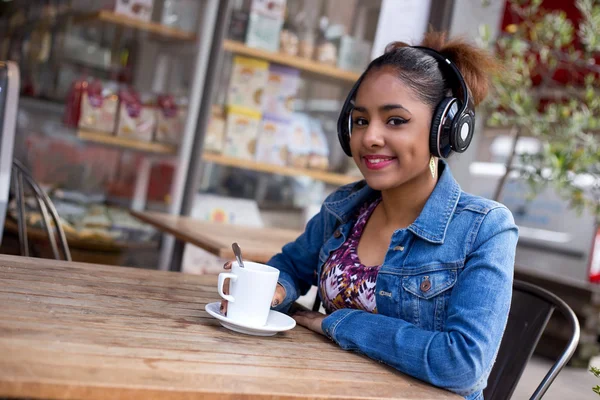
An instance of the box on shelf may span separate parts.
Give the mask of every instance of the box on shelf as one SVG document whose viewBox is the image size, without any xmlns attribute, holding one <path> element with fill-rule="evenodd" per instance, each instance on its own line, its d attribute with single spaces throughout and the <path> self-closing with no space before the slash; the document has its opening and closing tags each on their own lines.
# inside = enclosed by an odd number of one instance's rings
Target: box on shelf
<svg viewBox="0 0 600 400">
<path fill-rule="evenodd" d="M 83 92 L 81 97 L 80 112 L 78 127 L 84 129 L 107 133 L 110 134 L 114 132 L 117 118 L 118 102 L 118 97 L 113 91 L 108 88 L 103 88 L 102 84 L 98 79 L 91 82 L 83 82 L 82 86 Z"/>
<path fill-rule="evenodd" d="M 287 165 L 298 168 L 303 168 L 307 167 L 311 148 L 311 127 L 309 118 L 306 114 L 300 113 L 293 113 L 289 130 L 287 147 L 288 157 Z"/>
<path fill-rule="evenodd" d="M 153 8 L 153 0 L 116 0 L 114 9 L 116 13 L 132 18 L 147 22 L 151 20 Z"/>
<path fill-rule="evenodd" d="M 225 145 L 225 128 L 226 122 L 223 107 L 217 106 L 212 106 L 211 117 L 210 117 L 204 142 L 204 150 L 215 153 L 222 153 Z"/>
<path fill-rule="evenodd" d="M 257 135 L 262 115 L 258 112 L 242 108 L 230 107 L 227 112 L 224 154 L 230 156 L 248 160 L 255 160 Z"/>
<path fill-rule="evenodd" d="M 311 137 L 310 152 L 308 163 L 308 167 L 312 169 L 327 170 L 329 166 L 329 150 L 327 140 L 321 124 L 319 120 L 311 117 L 310 122 L 311 131 L 310 133 Z"/>
<path fill-rule="evenodd" d="M 285 119 L 290 119 L 293 111 L 293 103 L 296 97 L 300 80 L 300 74 L 298 69 L 272 64 L 269 68 L 269 72 L 267 82 L 264 93 L 263 106 L 263 112 L 267 115 Z"/>
<path fill-rule="evenodd" d="M 285 12 L 286 0 L 253 0 L 250 12 L 249 21 L 246 36 L 246 43 L 249 47 L 253 47 L 275 52 L 279 51 L 280 33 L 283 25 Z"/>
<path fill-rule="evenodd" d="M 246 57 L 235 56 L 233 60 L 233 68 L 228 91 L 227 102 L 228 106 L 240 107 L 245 108 L 259 112 L 262 108 L 262 100 L 264 89 L 267 84 L 269 63 L 265 61 Z"/>
<path fill-rule="evenodd" d="M 259 162 L 283 166 L 287 164 L 287 147 L 290 124 L 289 120 L 278 119 L 271 116 L 264 116 L 260 126 L 258 137 L 256 155 L 256 160 Z"/>
<path fill-rule="evenodd" d="M 156 115 L 157 117 L 155 139 L 157 142 L 175 145 L 180 143 L 181 138 L 185 124 L 186 108 L 184 104 L 178 104 L 174 97 L 171 95 L 157 95 Z"/>
<path fill-rule="evenodd" d="M 250 11 L 252 13 L 256 13 L 269 18 L 283 21 L 285 16 L 286 0 L 252 0 Z"/>
<path fill-rule="evenodd" d="M 117 135 L 125 138 L 151 142 L 153 138 L 156 125 L 156 112 L 155 107 L 141 100 L 136 92 L 130 89 L 124 89 L 119 92 L 119 106 Z"/>
<path fill-rule="evenodd" d="M 315 60 L 321 63 L 334 66 L 337 65 L 339 45 L 341 39 L 345 32 L 345 27 L 340 24 L 333 24 L 329 25 L 325 25 L 321 26 L 321 30 L 315 51 Z"/>
</svg>

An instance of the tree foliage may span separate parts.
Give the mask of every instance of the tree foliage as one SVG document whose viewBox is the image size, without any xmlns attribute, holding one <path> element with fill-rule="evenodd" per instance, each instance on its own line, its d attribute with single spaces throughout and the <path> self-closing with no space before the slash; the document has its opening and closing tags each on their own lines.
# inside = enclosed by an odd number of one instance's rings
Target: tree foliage
<svg viewBox="0 0 600 400">
<path fill-rule="evenodd" d="M 482 36 L 483 43 L 493 48 L 503 68 L 492 79 L 491 94 L 485 104 L 488 126 L 508 128 L 515 139 L 507 163 L 506 176 L 502 178 L 495 196 L 499 201 L 509 173 L 516 172 L 529 183 L 533 196 L 549 184 L 579 212 L 585 208 L 600 219 L 600 68 L 594 59 L 600 55 L 600 0 L 577 0 L 576 5 L 582 17 L 575 26 L 564 11 L 543 9 L 543 0 L 509 0 L 508 5 L 515 23 L 510 25 L 492 42 L 484 29 Z M 517 154 L 516 142 L 525 135 L 539 140 L 539 151 L 533 153 Z"/>
</svg>

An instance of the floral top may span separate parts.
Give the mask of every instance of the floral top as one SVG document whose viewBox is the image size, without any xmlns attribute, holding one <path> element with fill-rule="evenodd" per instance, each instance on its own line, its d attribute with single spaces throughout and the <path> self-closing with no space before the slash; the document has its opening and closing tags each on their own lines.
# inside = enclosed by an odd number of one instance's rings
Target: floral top
<svg viewBox="0 0 600 400">
<path fill-rule="evenodd" d="M 381 199 L 380 198 L 370 203 L 367 203 L 361 207 L 358 218 L 348 238 L 341 247 L 331 253 L 330 257 L 323 266 L 319 289 L 325 310 L 329 313 L 339 309 L 347 308 L 356 309 L 377 313 L 375 295 L 374 293 L 377 275 L 381 266 L 366 266 L 360 262 L 357 252 L 357 247 L 367 221 Z"/>
</svg>

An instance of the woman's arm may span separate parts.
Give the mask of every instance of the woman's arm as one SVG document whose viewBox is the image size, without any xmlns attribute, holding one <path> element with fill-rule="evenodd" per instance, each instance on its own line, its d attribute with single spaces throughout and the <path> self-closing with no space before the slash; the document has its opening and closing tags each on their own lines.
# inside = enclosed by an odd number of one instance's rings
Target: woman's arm
<svg viewBox="0 0 600 400">
<path fill-rule="evenodd" d="M 317 268 L 319 260 L 319 252 L 325 240 L 326 230 L 329 231 L 333 228 L 328 229 L 328 224 L 334 224 L 321 207 L 320 212 L 313 217 L 307 224 L 304 232 L 294 241 L 287 244 L 283 247 L 281 252 L 272 257 L 267 264 L 280 270 L 279 282 L 285 290 L 286 296 L 282 303 L 273 309 L 280 311 L 286 311 L 299 296 L 305 294 L 310 288 L 315 278 L 315 272 Z"/>
<path fill-rule="evenodd" d="M 512 294 L 513 268 L 518 232 L 509 211 L 504 208 L 497 208 L 489 212 L 482 223 L 472 249 L 465 262 L 464 270 L 459 276 L 449 300 L 445 330 L 441 332 L 427 331 L 403 320 L 356 310 L 344 309 L 336 311 L 322 321 L 322 328 L 325 334 L 345 349 L 359 351 L 374 359 L 384 362 L 403 372 L 434 385 L 448 389 L 465 396 L 482 389 L 487 379 L 500 344 L 508 316 Z"/>
</svg>

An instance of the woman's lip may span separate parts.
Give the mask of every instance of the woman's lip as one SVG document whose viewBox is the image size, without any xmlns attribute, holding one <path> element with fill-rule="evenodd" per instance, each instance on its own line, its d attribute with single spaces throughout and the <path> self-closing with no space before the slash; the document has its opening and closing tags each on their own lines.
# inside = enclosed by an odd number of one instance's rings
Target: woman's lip
<svg viewBox="0 0 600 400">
<path fill-rule="evenodd" d="M 379 170 L 384 168 L 390 165 L 396 161 L 396 157 L 378 156 L 364 156 L 363 159 L 365 164 L 368 169 L 375 170 Z"/>
</svg>

